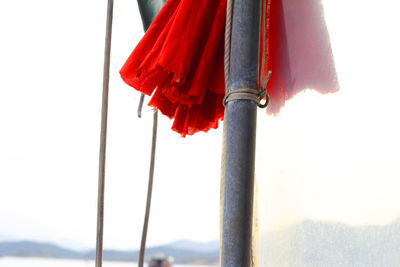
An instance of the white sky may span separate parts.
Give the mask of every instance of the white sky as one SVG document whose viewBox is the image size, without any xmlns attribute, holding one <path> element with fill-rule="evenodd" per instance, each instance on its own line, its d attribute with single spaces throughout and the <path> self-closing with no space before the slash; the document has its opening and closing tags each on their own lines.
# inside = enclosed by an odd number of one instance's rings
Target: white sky
<svg viewBox="0 0 400 267">
<path fill-rule="evenodd" d="M 0 234 L 20 238 L 65 242 L 69 240 L 91 247 L 95 244 L 98 154 L 106 1 L 13 0 L 0 2 Z M 387 223 L 400 215 L 400 171 L 398 165 L 400 150 L 398 118 L 400 114 L 398 72 L 400 38 L 397 33 L 399 4 L 392 0 L 374 1 L 324 0 L 326 15 L 341 85 L 341 93 L 323 96 L 313 92 L 303 93 L 291 100 L 277 117 L 266 116 L 264 110 L 259 110 L 257 166 L 257 178 L 259 186 L 260 228 L 265 231 L 305 218 L 341 221 L 352 224 Z M 136 2 L 132 0 L 115 1 L 111 72 L 105 216 L 105 248 L 137 248 L 140 242 L 147 184 L 152 114 L 147 106 L 142 119 L 135 118 L 139 94 L 124 84 L 117 72 L 143 33 Z M 171 121 L 160 117 L 154 192 L 148 240 L 149 246 L 183 238 L 205 241 L 219 238 L 219 177 L 221 129 L 183 139 L 170 130 Z"/>
<path fill-rule="evenodd" d="M 257 170 L 260 189 L 260 220 L 261 230 L 265 231 L 304 218 L 339 221 L 355 225 L 360 224 L 378 224 L 387 223 L 400 216 L 400 172 L 399 168 L 400 150 L 400 129 L 398 119 L 400 112 L 400 86 L 398 82 L 400 36 L 395 33 L 400 21 L 397 12 L 400 6 L 397 2 L 388 0 L 377 3 L 373 1 L 336 1 L 324 0 L 325 11 L 338 73 L 342 90 L 337 94 L 323 95 L 308 91 L 289 101 L 278 117 L 259 115 L 258 148 L 258 161 Z"/>
</svg>

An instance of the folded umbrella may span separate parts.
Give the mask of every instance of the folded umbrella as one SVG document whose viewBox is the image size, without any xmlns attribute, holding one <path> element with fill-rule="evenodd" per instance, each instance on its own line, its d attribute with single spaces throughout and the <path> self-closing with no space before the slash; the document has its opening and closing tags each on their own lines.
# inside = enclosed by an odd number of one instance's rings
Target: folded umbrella
<svg viewBox="0 0 400 267">
<path fill-rule="evenodd" d="M 226 1 L 204 0 L 200 1 L 184 0 L 168 0 L 142 39 L 133 51 L 120 71 L 122 79 L 129 85 L 143 93 L 152 96 L 148 104 L 158 109 L 161 113 L 175 120 L 171 128 L 184 136 L 218 127 L 218 121 L 223 119 L 224 108 L 222 104 L 225 92 L 223 64 L 224 50 L 224 33 L 226 9 Z M 278 113 L 286 100 L 301 90 L 309 88 L 323 93 L 335 91 L 339 88 L 332 55 L 329 38 L 323 16 L 323 9 L 320 0 L 266 0 L 266 9 L 261 11 L 266 17 L 265 24 L 261 28 L 260 50 L 264 49 L 265 53 L 263 73 L 261 73 L 262 58 L 260 56 L 260 78 L 265 76 L 267 71 L 272 71 L 272 75 L 267 87 L 270 98 L 269 112 Z"/>
</svg>

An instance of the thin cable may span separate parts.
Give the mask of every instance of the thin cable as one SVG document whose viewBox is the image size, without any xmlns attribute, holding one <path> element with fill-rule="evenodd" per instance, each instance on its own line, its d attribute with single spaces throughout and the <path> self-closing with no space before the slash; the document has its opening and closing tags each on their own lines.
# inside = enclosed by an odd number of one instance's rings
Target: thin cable
<svg viewBox="0 0 400 267">
<path fill-rule="evenodd" d="M 225 87 L 225 91 L 228 92 L 229 90 L 230 70 L 230 58 L 231 42 L 232 24 L 233 4 L 233 0 L 227 0 L 226 21 L 225 30 L 224 51 L 224 67 Z"/>
<path fill-rule="evenodd" d="M 103 84 L 102 109 L 101 122 L 100 147 L 99 160 L 98 194 L 97 209 L 97 225 L 96 248 L 96 252 L 95 267 L 102 267 L 103 241 L 104 212 L 105 165 L 106 153 L 107 122 L 108 112 L 109 81 L 111 48 L 112 27 L 113 11 L 113 0 L 108 0 L 107 15 L 105 44 L 104 61 Z"/>
<path fill-rule="evenodd" d="M 266 28 L 265 30 L 266 24 L 266 2 L 265 0 L 261 0 L 262 4 L 262 9 L 261 7 L 262 12 L 261 16 L 262 20 L 262 50 L 261 69 L 260 80 L 261 88 L 265 88 L 266 84 L 263 79 L 265 68 L 265 62 L 266 44 Z"/>
<path fill-rule="evenodd" d="M 229 93 L 230 68 L 230 56 L 231 44 L 232 22 L 233 4 L 233 0 L 227 0 L 226 17 L 225 31 L 224 48 L 224 67 L 225 89 L 225 94 Z M 224 198 L 225 179 L 226 167 L 226 151 L 227 129 L 227 112 L 224 112 L 223 134 L 222 141 L 221 165 L 220 188 L 220 256 L 220 260 L 221 260 L 222 244 L 222 228 L 223 220 Z M 221 266 L 221 261 L 219 265 Z"/>
<path fill-rule="evenodd" d="M 146 242 L 150 211 L 152 195 L 153 181 L 154 174 L 155 158 L 156 147 L 157 135 L 158 113 L 157 109 L 154 111 L 153 120 L 153 125 L 152 142 L 151 155 L 149 175 L 148 187 L 146 207 L 145 214 L 144 223 L 142 233 L 141 245 L 139 253 L 139 258 L 138 265 L 139 267 L 143 267 Z"/>
</svg>

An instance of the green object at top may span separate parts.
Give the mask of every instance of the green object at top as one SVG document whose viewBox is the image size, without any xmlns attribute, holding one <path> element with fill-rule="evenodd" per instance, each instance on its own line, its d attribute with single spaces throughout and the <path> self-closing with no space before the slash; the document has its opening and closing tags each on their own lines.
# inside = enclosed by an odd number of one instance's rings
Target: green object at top
<svg viewBox="0 0 400 267">
<path fill-rule="evenodd" d="M 166 1 L 167 0 L 138 0 L 138 4 L 142 20 L 144 30 L 146 31 L 163 6 Z"/>
</svg>

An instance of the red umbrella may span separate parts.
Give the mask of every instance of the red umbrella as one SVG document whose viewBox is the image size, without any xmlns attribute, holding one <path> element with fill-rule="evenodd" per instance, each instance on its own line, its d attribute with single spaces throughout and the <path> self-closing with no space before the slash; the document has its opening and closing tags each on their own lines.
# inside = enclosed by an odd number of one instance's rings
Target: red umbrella
<svg viewBox="0 0 400 267">
<path fill-rule="evenodd" d="M 149 105 L 158 109 L 165 115 L 174 120 L 172 128 L 183 136 L 218 127 L 218 121 L 223 118 L 224 108 L 222 104 L 225 92 L 223 65 L 224 32 L 226 8 L 226 1 L 204 0 L 200 1 L 184 0 L 168 0 L 165 5 L 120 71 L 121 76 L 126 83 L 145 94 L 152 95 Z M 266 0 L 266 10 L 261 10 L 265 16 L 265 38 L 262 34 L 260 49 L 264 47 L 265 55 L 263 78 L 268 70 L 273 72 L 267 88 L 270 99 L 269 113 L 277 113 L 284 104 L 286 100 L 301 90 L 311 88 L 323 93 L 335 91 L 339 88 L 328 34 L 324 20 L 322 6 L 319 0 Z M 260 57 L 260 70 L 263 61 Z"/>
</svg>

